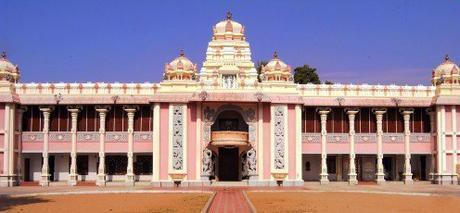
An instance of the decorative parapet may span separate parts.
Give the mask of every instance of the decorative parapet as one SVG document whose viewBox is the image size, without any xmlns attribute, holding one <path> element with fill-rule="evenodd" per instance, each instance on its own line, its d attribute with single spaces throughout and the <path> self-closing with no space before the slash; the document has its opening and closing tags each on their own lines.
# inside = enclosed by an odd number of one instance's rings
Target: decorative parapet
<svg viewBox="0 0 460 213">
<path fill-rule="evenodd" d="M 358 143 L 376 143 L 377 141 L 376 133 L 356 133 L 355 138 L 355 142 Z"/>
<path fill-rule="evenodd" d="M 99 142 L 99 137 L 100 133 L 98 132 L 77 132 L 77 142 Z"/>
<path fill-rule="evenodd" d="M 404 133 L 384 133 L 383 136 L 383 143 L 404 143 Z"/>
<path fill-rule="evenodd" d="M 43 142 L 43 132 L 39 131 L 41 132 L 22 132 L 22 142 Z"/>
<path fill-rule="evenodd" d="M 349 134 L 347 133 L 328 133 L 327 136 L 327 142 L 330 143 L 348 143 L 348 138 Z"/>
<path fill-rule="evenodd" d="M 302 96 L 317 96 L 348 97 L 409 97 L 413 98 L 422 97 L 433 97 L 435 94 L 435 86 L 425 86 L 421 85 L 415 86 L 381 85 L 373 85 L 365 84 L 359 85 L 347 84 L 349 85 L 341 84 L 334 84 L 330 85 L 324 84 L 305 84 L 301 85 L 296 85 Z"/>
<path fill-rule="evenodd" d="M 71 142 L 72 134 L 71 132 L 50 132 L 49 135 L 49 141 L 54 142 Z"/>
<path fill-rule="evenodd" d="M 431 137 L 432 137 L 430 133 L 411 133 L 410 138 L 410 142 L 413 143 L 430 143 L 431 141 Z"/>
<path fill-rule="evenodd" d="M 108 142 L 128 142 L 128 132 L 107 132 L 106 135 L 105 141 Z"/>
<path fill-rule="evenodd" d="M 153 132 L 145 131 L 141 131 L 143 132 L 134 132 L 134 142 L 152 142 Z"/>
<path fill-rule="evenodd" d="M 321 133 L 302 133 L 302 143 L 320 143 L 321 141 Z"/>
</svg>

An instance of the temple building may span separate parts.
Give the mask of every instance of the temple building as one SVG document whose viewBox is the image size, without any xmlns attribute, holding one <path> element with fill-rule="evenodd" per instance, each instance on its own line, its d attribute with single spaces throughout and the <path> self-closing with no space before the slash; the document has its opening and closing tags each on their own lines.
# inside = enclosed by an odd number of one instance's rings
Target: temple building
<svg viewBox="0 0 460 213">
<path fill-rule="evenodd" d="M 305 181 L 317 181 L 324 185 L 334 180 L 356 184 L 361 181 L 372 181 L 381 184 L 390 181 L 400 181 L 410 185 L 414 181 L 428 181 L 439 184 L 458 184 L 460 142 L 456 142 L 460 131 L 460 69 L 447 55 L 433 71 L 432 86 L 363 85 L 343 84 L 294 84 L 292 69 L 277 53 L 258 73 L 252 60 L 250 45 L 246 39 L 244 26 L 233 20 L 230 14 L 212 28 L 213 32 L 201 67 L 189 60 L 183 51 L 164 67 L 163 81 L 156 83 L 20 83 L 20 69 L 10 61 L 5 53 L 0 58 L 0 186 L 13 186 L 28 182 L 35 182 L 42 186 L 63 184 L 76 185 L 81 182 L 94 183 L 99 186 L 120 183 L 130 185 L 145 183 L 157 186 L 202 186 L 224 181 L 236 181 L 252 186 L 268 186 L 280 184 L 287 186 L 303 185 Z"/>
</svg>

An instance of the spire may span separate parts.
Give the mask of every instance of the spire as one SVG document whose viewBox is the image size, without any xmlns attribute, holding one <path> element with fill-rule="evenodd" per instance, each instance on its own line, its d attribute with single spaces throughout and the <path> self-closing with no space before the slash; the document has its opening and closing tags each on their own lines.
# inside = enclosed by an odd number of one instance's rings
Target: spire
<svg viewBox="0 0 460 213">
<path fill-rule="evenodd" d="M 273 57 L 274 59 L 278 59 L 278 55 L 277 51 L 274 51 Z"/>
<path fill-rule="evenodd" d="M 232 14 L 229 10 L 226 14 L 226 19 L 228 20 L 232 20 Z"/>
<path fill-rule="evenodd" d="M 446 54 L 444 59 L 445 61 L 449 61 L 450 59 L 448 54 Z"/>
<path fill-rule="evenodd" d="M 181 57 L 185 55 L 184 50 L 185 49 L 180 49 L 179 56 L 181 56 Z"/>
</svg>

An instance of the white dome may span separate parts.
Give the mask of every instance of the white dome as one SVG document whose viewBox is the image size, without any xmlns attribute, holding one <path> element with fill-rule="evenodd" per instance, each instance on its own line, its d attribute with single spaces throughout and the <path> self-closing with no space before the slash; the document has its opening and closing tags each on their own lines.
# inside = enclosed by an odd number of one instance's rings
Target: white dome
<svg viewBox="0 0 460 213">
<path fill-rule="evenodd" d="M 291 81 L 292 79 L 291 71 L 291 67 L 278 58 L 278 56 L 277 52 L 274 52 L 273 59 L 268 62 L 267 65 L 263 66 L 261 72 L 263 76 L 263 79 L 267 81 Z"/>
<path fill-rule="evenodd" d="M 434 69 L 432 73 L 432 81 L 433 85 L 446 84 L 459 84 L 460 82 L 460 70 L 457 64 L 451 60 L 450 59 L 448 55 L 446 55 L 443 62 Z"/>
<path fill-rule="evenodd" d="M 0 56 L 0 80 L 15 81 L 17 81 L 19 77 L 19 69 L 17 65 L 13 65 L 7 58 L 6 52 L 3 52 Z"/>
<path fill-rule="evenodd" d="M 197 65 L 192 63 L 185 55 L 182 49 L 179 55 L 179 56 L 169 63 L 165 65 L 165 69 L 164 73 L 166 81 L 167 80 L 189 80 L 194 78 L 196 74 L 197 70 Z"/>
<path fill-rule="evenodd" d="M 232 20 L 232 16 L 230 12 L 228 12 L 227 15 L 226 20 L 221 21 L 216 24 L 213 28 L 213 34 L 215 39 L 227 39 L 240 40 L 244 40 L 244 26 L 236 21 Z"/>
<path fill-rule="evenodd" d="M 456 72 L 457 73 L 458 73 L 460 69 L 459 68 L 457 64 L 456 64 L 451 60 L 450 59 L 448 55 L 447 54 L 443 62 L 434 69 L 434 73 L 436 77 L 440 77 L 445 75 L 449 75 Z"/>
</svg>

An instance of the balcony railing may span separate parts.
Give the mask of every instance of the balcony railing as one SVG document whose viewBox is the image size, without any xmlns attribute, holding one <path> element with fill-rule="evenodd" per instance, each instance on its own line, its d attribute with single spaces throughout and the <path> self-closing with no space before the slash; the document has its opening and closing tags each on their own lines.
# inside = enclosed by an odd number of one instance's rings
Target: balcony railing
<svg viewBox="0 0 460 213">
<path fill-rule="evenodd" d="M 249 144 L 248 139 L 248 132 L 240 131 L 213 131 L 211 134 L 211 144 L 215 145 L 216 146 L 242 146 L 247 145 Z"/>
</svg>

